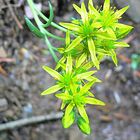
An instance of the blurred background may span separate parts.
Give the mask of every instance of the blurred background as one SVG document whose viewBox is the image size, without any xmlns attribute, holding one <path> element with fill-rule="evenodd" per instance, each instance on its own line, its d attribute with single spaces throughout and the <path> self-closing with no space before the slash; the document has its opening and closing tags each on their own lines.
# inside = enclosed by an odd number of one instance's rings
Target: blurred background
<svg viewBox="0 0 140 140">
<path fill-rule="evenodd" d="M 130 5 L 130 9 L 124 15 L 121 21 L 123 23 L 134 26 L 134 30 L 123 40 L 130 44 L 131 48 L 118 49 L 117 51 L 119 63 L 117 68 L 110 59 L 104 60 L 101 65 L 101 70 L 97 73 L 97 77 L 103 81 L 101 84 L 96 84 L 92 89 L 96 97 L 106 102 L 107 106 L 103 107 L 88 106 L 87 109 L 91 122 L 92 132 L 90 136 L 83 135 L 75 125 L 68 129 L 63 129 L 60 120 L 62 114 L 59 109 L 61 102 L 56 99 L 53 95 L 40 97 L 40 93 L 47 88 L 54 84 L 52 77 L 42 70 L 41 65 L 47 65 L 54 68 L 55 64 L 44 41 L 32 35 L 32 34 L 27 27 L 24 20 L 24 15 L 31 16 L 26 0 L 0 0 L 0 140 L 140 140 L 140 63 L 140 0 L 112 0 L 112 5 L 116 6 L 119 9 L 127 5 Z M 54 7 L 55 15 L 55 22 L 58 23 L 61 21 L 69 21 L 73 17 L 78 17 L 72 6 L 72 3 L 80 4 L 83 0 L 51 0 L 51 2 Z M 36 0 L 35 3 L 43 12 L 47 16 L 49 16 L 48 0 Z M 63 37 L 63 33 L 49 26 L 48 30 L 53 33 Z M 53 45 L 57 47 L 61 46 L 61 42 L 50 39 Z M 104 0 L 95 0 L 95 5 L 101 5 Z M 22 120 L 19 122 L 16 120 Z M 10 124 L 9 122 L 15 122 Z"/>
</svg>

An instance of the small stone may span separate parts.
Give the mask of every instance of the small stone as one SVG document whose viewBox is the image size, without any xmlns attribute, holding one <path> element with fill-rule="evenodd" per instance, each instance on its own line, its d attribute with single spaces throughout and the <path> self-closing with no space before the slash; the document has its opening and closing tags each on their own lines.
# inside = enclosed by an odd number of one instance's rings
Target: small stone
<svg viewBox="0 0 140 140">
<path fill-rule="evenodd" d="M 106 72 L 105 77 L 106 81 L 107 80 L 111 77 L 112 73 L 112 70 L 110 69 Z"/>
<path fill-rule="evenodd" d="M 113 92 L 116 103 L 120 105 L 122 101 L 120 95 L 122 94 L 117 91 L 115 91 Z"/>
<path fill-rule="evenodd" d="M 9 118 L 13 118 L 14 116 L 14 112 L 11 110 L 7 110 L 5 114 L 5 117 Z"/>
<path fill-rule="evenodd" d="M 28 103 L 27 105 L 23 107 L 23 117 L 27 117 L 32 115 L 33 109 L 32 104 Z"/>
<path fill-rule="evenodd" d="M 121 72 L 123 70 L 123 66 L 122 65 L 118 65 L 120 66 L 115 67 L 115 71 L 117 72 Z"/>
<path fill-rule="evenodd" d="M 0 98 L 0 112 L 5 111 L 6 111 L 8 107 L 8 103 L 6 99 L 4 98 Z"/>
</svg>

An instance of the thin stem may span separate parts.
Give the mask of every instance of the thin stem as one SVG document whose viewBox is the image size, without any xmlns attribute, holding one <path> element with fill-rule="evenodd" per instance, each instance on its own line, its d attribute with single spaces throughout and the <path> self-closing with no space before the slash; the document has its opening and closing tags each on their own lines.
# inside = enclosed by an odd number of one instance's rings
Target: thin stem
<svg viewBox="0 0 140 140">
<path fill-rule="evenodd" d="M 35 7 L 35 4 L 34 6 L 33 4 L 34 8 L 40 17 L 46 21 L 47 22 L 50 20 L 39 10 Z M 56 28 L 64 32 L 65 32 L 69 31 L 67 29 L 62 27 L 63 26 L 60 26 L 57 24 L 53 22 L 51 22 L 51 25 Z M 70 30 L 70 34 L 74 36 L 75 36 L 77 35 L 73 34 Z"/>
<path fill-rule="evenodd" d="M 52 49 L 58 52 L 58 49 L 53 46 L 52 45 Z"/>
<path fill-rule="evenodd" d="M 38 15 L 36 14 L 36 10 L 34 9 L 34 5 L 33 0 L 27 0 L 28 3 L 33 15 L 36 22 L 40 30 L 41 30 L 41 21 L 39 19 Z"/>
<path fill-rule="evenodd" d="M 40 30 L 43 34 L 46 34 L 46 32 L 42 25 L 42 23 L 39 18 L 34 7 L 35 7 L 33 1 L 34 0 L 27 0 L 28 3 L 30 8 L 31 8 L 32 13 L 37 24 Z M 48 39 L 46 35 L 45 38 L 44 37 L 46 43 L 48 46 L 50 52 L 56 63 L 58 62 L 58 59 L 53 49 L 51 44 Z M 53 38 L 57 38 L 57 39 L 59 38 L 53 35 Z M 50 36 L 52 36 L 51 32 L 49 35 Z"/>
<path fill-rule="evenodd" d="M 47 37 L 46 35 L 45 37 L 45 41 L 48 46 L 50 52 L 56 63 L 58 62 L 58 59 L 56 55 L 53 50 L 54 46 L 53 48 Z"/>
<path fill-rule="evenodd" d="M 51 25 L 56 28 L 64 32 L 67 32 L 67 29 L 64 28 L 53 22 L 51 22 Z M 48 22 L 49 20 L 46 16 L 35 7 L 35 9 L 38 13 L 40 17 L 41 17 L 46 21 Z"/>
<path fill-rule="evenodd" d="M 50 37 L 61 41 L 65 41 L 65 39 L 61 37 L 51 34 L 51 33 L 44 29 L 44 31 L 43 31 L 46 35 Z"/>
</svg>

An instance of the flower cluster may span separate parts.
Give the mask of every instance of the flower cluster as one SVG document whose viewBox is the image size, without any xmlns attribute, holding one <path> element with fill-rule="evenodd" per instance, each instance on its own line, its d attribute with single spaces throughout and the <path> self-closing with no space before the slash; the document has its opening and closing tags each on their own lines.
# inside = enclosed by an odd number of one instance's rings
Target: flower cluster
<svg viewBox="0 0 140 140">
<path fill-rule="evenodd" d="M 65 110 L 64 117 L 63 115 L 62 122 L 64 128 L 68 128 L 76 121 L 78 126 L 83 133 L 90 134 L 90 125 L 89 121 L 88 116 L 85 109 L 86 104 L 101 105 L 105 105 L 105 103 L 95 98 L 93 93 L 89 91 L 92 85 L 96 82 L 100 82 L 101 81 L 92 75 L 96 72 L 89 68 L 95 67 L 100 70 L 100 63 L 102 59 L 106 56 L 111 56 L 115 64 L 117 65 L 117 60 L 115 50 L 118 47 L 129 47 L 129 45 L 124 42 L 118 41 L 125 36 L 131 31 L 132 27 L 130 26 L 119 23 L 118 22 L 122 15 L 128 8 L 128 6 L 120 10 L 115 10 L 110 7 L 110 0 L 105 0 L 103 8 L 98 10 L 94 8 L 92 1 L 93 0 L 89 0 L 88 7 L 88 12 L 83 2 L 80 7 L 74 4 L 73 6 L 78 13 L 80 14 L 81 18 L 72 20 L 72 23 L 60 23 L 60 25 L 64 27 L 68 30 L 66 34 L 65 48 L 59 48 L 59 52 L 62 54 L 62 58 L 60 60 L 57 64 L 56 69 L 54 70 L 44 65 L 43 68 L 46 71 L 56 79 L 56 85 L 51 87 L 43 92 L 42 95 L 50 94 L 55 92 L 62 91 L 56 94 L 56 97 L 62 100 L 61 109 Z M 70 35 L 71 34 L 75 37 L 71 42 Z"/>
<path fill-rule="evenodd" d="M 107 56 L 111 56 L 115 64 L 117 65 L 117 60 L 116 55 L 114 50 L 118 47 L 129 47 L 129 45 L 124 42 L 119 42 L 119 40 L 127 35 L 132 29 L 132 27 L 130 26 L 119 23 L 118 22 L 122 15 L 128 8 L 128 6 L 124 7 L 123 9 L 114 11 L 114 9 L 110 7 L 110 0 L 105 0 L 103 8 L 98 10 L 94 8 L 92 1 L 93 0 L 89 0 L 88 7 L 88 13 L 87 11 L 84 3 L 81 4 L 81 8 L 74 4 L 75 5 L 73 5 L 76 11 L 81 15 L 81 19 L 78 19 L 72 20 L 72 23 L 61 23 L 59 24 L 71 31 L 75 36 L 75 38 L 68 47 L 63 51 L 68 52 L 69 52 L 78 46 L 80 47 L 78 49 L 82 50 L 82 51 L 79 55 L 83 54 L 84 52 L 87 56 L 87 60 L 91 59 L 95 67 L 98 69 L 100 68 L 100 62 L 107 54 Z"/>
<path fill-rule="evenodd" d="M 90 68 L 93 68 L 99 70 L 101 60 L 106 56 L 110 56 L 117 66 L 117 59 L 115 49 L 119 47 L 130 47 L 127 43 L 119 41 L 124 37 L 132 30 L 131 26 L 120 23 L 119 24 L 119 20 L 124 13 L 128 9 L 128 5 L 120 10 L 110 7 L 110 0 L 105 0 L 103 7 L 97 10 L 93 5 L 92 0 L 89 0 L 88 7 L 88 11 L 85 5 L 82 1 L 81 8 L 74 4 L 73 6 L 76 11 L 80 14 L 81 18 L 72 20 L 71 23 L 60 23 L 61 27 L 52 22 L 52 18 L 50 16 L 49 22 L 41 12 L 37 11 L 39 15 L 45 20 L 48 21 L 47 26 L 51 25 L 61 30 L 66 32 L 65 43 L 64 47 L 58 49 L 59 53 L 62 55 L 61 59 L 57 63 L 55 70 L 47 66 L 43 66 L 43 69 L 52 76 L 56 80 L 56 84 L 41 93 L 41 95 L 46 95 L 54 93 L 56 97 L 62 100 L 61 108 L 64 112 L 63 116 L 62 121 L 64 128 L 68 128 L 75 122 L 78 126 L 81 131 L 86 134 L 90 134 L 90 122 L 87 114 L 85 108 L 86 104 L 99 105 L 103 106 L 106 104 L 100 100 L 95 98 L 94 94 L 89 91 L 92 85 L 96 83 L 101 81 L 93 75 L 97 71 Z M 53 55 L 54 54 L 46 36 L 52 37 L 59 40 L 63 40 L 64 39 L 55 36 L 48 32 L 44 31 L 43 24 L 39 20 L 35 14 L 37 22 L 39 26 L 39 29 L 36 28 L 26 19 L 28 25 L 33 33 L 40 37 L 45 37 L 45 39 L 48 44 Z M 33 3 L 30 4 L 31 1 L 27 0 L 33 9 Z M 50 6 L 51 10 L 52 10 L 51 4 Z"/>
<path fill-rule="evenodd" d="M 56 79 L 56 85 L 44 91 L 42 95 L 50 94 L 61 90 L 61 92 L 56 94 L 56 97 L 62 100 L 61 110 L 62 109 L 66 110 L 65 111 L 62 121 L 64 128 L 68 128 L 76 121 L 78 126 L 83 133 L 90 134 L 90 125 L 89 121 L 88 116 L 85 109 L 86 104 L 101 105 L 105 105 L 105 103 L 95 98 L 93 94 L 89 91 L 92 85 L 96 82 L 100 82 L 101 81 L 92 75 L 96 72 L 89 68 L 95 67 L 100 70 L 100 63 L 104 56 L 111 56 L 115 64 L 117 65 L 117 60 L 115 50 L 118 47 L 129 47 L 129 45 L 124 42 L 118 41 L 125 36 L 131 31 L 132 27 L 130 26 L 119 23 L 118 22 L 122 15 L 128 8 L 128 6 L 120 10 L 115 10 L 110 7 L 110 0 L 105 0 L 103 8 L 98 10 L 94 8 L 92 1 L 93 0 L 89 0 L 88 7 L 88 12 L 83 2 L 80 7 L 74 4 L 73 6 L 78 13 L 80 14 L 81 18 L 72 20 L 72 23 L 61 23 L 59 24 L 67 29 L 65 47 L 63 48 L 59 48 L 59 51 L 62 55 L 62 57 L 58 63 L 55 70 L 43 65 L 43 69 L 46 71 Z M 71 41 L 70 36 L 70 32 L 75 38 Z M 58 69 L 61 72 L 57 72 Z"/>
<path fill-rule="evenodd" d="M 47 66 L 43 66 L 43 69 L 56 79 L 56 85 L 53 86 L 43 92 L 42 91 L 42 95 L 53 94 L 51 93 L 57 92 L 61 89 L 61 92 L 56 94 L 56 97 L 62 100 L 62 104 L 61 107 L 62 111 L 64 108 L 65 112 L 62 121 L 64 128 L 68 128 L 75 122 L 73 121 L 77 121 L 79 127 L 84 133 L 89 134 L 90 132 L 89 120 L 84 107 L 85 107 L 86 104 L 101 105 L 106 105 L 101 101 L 95 98 L 94 95 L 89 90 L 94 83 L 99 82 L 101 81 L 92 75 L 97 71 L 93 70 L 88 70 L 93 66 L 93 62 L 86 62 L 85 60 L 86 56 L 84 55 L 81 56 L 75 60 L 70 56 L 72 55 L 68 55 L 66 59 L 63 63 L 58 63 L 57 68 L 61 69 L 61 71 L 59 74 L 57 71 L 52 69 Z M 79 123 L 79 119 L 84 122 Z M 82 126 L 85 125 L 86 127 Z"/>
</svg>

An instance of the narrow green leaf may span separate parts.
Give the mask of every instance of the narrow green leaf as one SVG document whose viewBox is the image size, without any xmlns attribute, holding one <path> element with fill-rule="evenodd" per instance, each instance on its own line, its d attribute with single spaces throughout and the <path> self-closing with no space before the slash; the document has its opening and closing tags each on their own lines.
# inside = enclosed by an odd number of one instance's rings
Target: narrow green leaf
<svg viewBox="0 0 140 140">
<path fill-rule="evenodd" d="M 89 123 L 88 123 L 81 117 L 79 117 L 77 121 L 78 126 L 81 131 L 85 134 L 89 135 L 91 133 L 91 129 Z"/>
<path fill-rule="evenodd" d="M 88 5 L 88 9 L 90 14 L 92 14 L 92 10 L 91 7 L 93 7 L 93 1 L 91 0 L 89 0 Z"/>
<path fill-rule="evenodd" d="M 113 61 L 117 67 L 118 62 L 116 54 L 114 50 L 111 50 L 109 51 Z"/>
<path fill-rule="evenodd" d="M 78 84 L 73 82 L 72 83 L 71 82 L 69 86 L 73 96 L 74 95 L 77 93 Z M 78 81 L 74 76 L 73 81 L 77 81 L 76 82 Z"/>
<path fill-rule="evenodd" d="M 43 38 L 44 36 L 45 35 L 41 32 L 40 31 L 37 27 L 35 27 L 29 19 L 25 16 L 26 17 L 24 17 L 27 25 L 31 32 L 38 37 Z"/>
<path fill-rule="evenodd" d="M 88 91 L 87 94 L 88 96 L 93 97 L 94 97 L 94 94 L 92 92 Z"/>
<path fill-rule="evenodd" d="M 93 62 L 89 62 L 85 64 L 82 68 L 86 70 L 89 70 L 92 66 L 93 68 Z"/>
<path fill-rule="evenodd" d="M 89 82 L 82 87 L 80 91 L 80 94 L 81 96 L 88 92 L 88 91 L 94 83 L 94 81 L 91 81 Z"/>
<path fill-rule="evenodd" d="M 115 26 L 116 27 L 120 29 L 130 30 L 134 28 L 133 27 L 129 25 L 127 25 L 120 23 L 116 23 Z"/>
<path fill-rule="evenodd" d="M 97 48 L 96 50 L 98 54 L 100 54 L 104 55 L 108 54 L 108 51 L 105 50 L 100 48 Z"/>
<path fill-rule="evenodd" d="M 118 27 L 117 38 L 120 39 L 127 35 L 133 28 L 132 26 L 126 25 L 120 23 L 116 23 L 115 26 L 117 29 Z"/>
<path fill-rule="evenodd" d="M 78 19 L 74 19 L 76 18 L 72 19 L 71 23 L 72 22 L 74 24 L 79 25 L 80 24 L 80 20 Z"/>
<path fill-rule="evenodd" d="M 49 27 L 47 26 L 51 25 L 52 20 L 53 22 L 54 15 L 53 8 L 50 2 L 48 1 L 49 4 L 50 14 L 48 22 L 45 24 L 43 24 L 43 27 Z"/>
<path fill-rule="evenodd" d="M 74 9 L 81 15 L 81 8 L 79 7 L 75 4 L 73 4 Z"/>
<path fill-rule="evenodd" d="M 93 22 L 91 26 L 93 27 L 91 28 L 101 28 L 102 26 L 100 22 Z"/>
<path fill-rule="evenodd" d="M 87 57 L 87 56 L 84 52 L 78 59 L 76 63 L 76 68 L 80 67 L 82 64 L 83 63 L 84 63 Z"/>
<path fill-rule="evenodd" d="M 67 116 L 64 116 L 62 119 L 62 123 L 64 128 L 68 128 L 73 124 L 75 119 L 75 115 L 74 111 L 70 111 L 72 112 Z"/>
<path fill-rule="evenodd" d="M 63 78 L 63 76 L 61 75 L 56 71 L 52 69 L 47 66 L 45 66 L 41 67 L 53 77 L 56 79 L 61 81 Z"/>
<path fill-rule="evenodd" d="M 96 52 L 98 53 L 98 57 L 97 57 L 100 63 L 103 59 L 104 57 L 104 54 Z"/>
<path fill-rule="evenodd" d="M 77 75 L 75 76 L 79 79 L 85 79 L 90 76 L 94 74 L 96 71 L 88 71 L 90 72 L 85 72 Z"/>
<path fill-rule="evenodd" d="M 62 54 L 64 54 L 64 52 L 65 48 L 58 48 L 58 52 Z"/>
<path fill-rule="evenodd" d="M 103 8 L 103 12 L 104 10 L 105 12 L 110 10 L 110 0 L 105 0 Z"/>
<path fill-rule="evenodd" d="M 56 94 L 55 96 L 60 99 L 63 100 L 71 100 L 73 97 L 67 93 L 58 93 L 60 94 Z"/>
<path fill-rule="evenodd" d="M 85 22 L 88 21 L 88 15 L 84 2 L 82 2 L 81 7 L 81 16 L 83 23 L 87 23 Z"/>
<path fill-rule="evenodd" d="M 88 117 L 85 109 L 84 106 L 80 105 L 77 105 L 77 106 L 79 113 L 84 120 L 88 123 L 89 123 L 89 118 Z"/>
<path fill-rule="evenodd" d="M 70 43 L 70 34 L 68 30 L 66 33 L 66 41 L 65 42 L 67 47 Z"/>
<path fill-rule="evenodd" d="M 66 108 L 65 113 L 65 117 L 69 116 L 75 105 L 71 102 Z"/>
<path fill-rule="evenodd" d="M 83 13 L 87 13 L 87 12 L 84 2 L 82 2 L 81 7 L 81 11 L 83 11 Z"/>
<path fill-rule="evenodd" d="M 106 29 L 107 32 L 109 36 L 110 36 L 114 37 L 112 38 L 116 40 L 116 36 L 114 30 L 113 32 L 113 28 L 112 30 L 110 27 Z"/>
<path fill-rule="evenodd" d="M 103 101 L 93 98 L 86 97 L 85 99 L 85 103 L 95 105 L 99 105 L 104 106 L 105 104 Z"/>
<path fill-rule="evenodd" d="M 130 45 L 124 42 L 115 42 L 114 46 L 117 47 L 130 47 Z"/>
<path fill-rule="evenodd" d="M 116 37 L 112 36 L 106 32 L 102 32 L 99 30 L 96 34 L 96 36 L 102 39 L 111 40 L 116 40 Z"/>
<path fill-rule="evenodd" d="M 67 52 L 71 50 L 76 47 L 76 46 L 80 44 L 80 43 L 84 38 L 85 37 L 78 36 L 77 38 L 73 40 L 71 44 L 66 48 L 65 52 Z"/>
<path fill-rule="evenodd" d="M 90 52 L 92 61 L 96 67 L 98 70 L 99 68 L 99 62 L 96 56 L 96 52 L 94 43 L 92 38 L 89 38 L 88 41 L 88 48 Z"/>
<path fill-rule="evenodd" d="M 70 23 L 61 23 L 63 22 L 59 23 L 60 25 L 72 31 L 79 32 L 80 32 L 80 26 Z"/>
<path fill-rule="evenodd" d="M 96 17 L 100 17 L 100 13 L 98 12 L 96 8 L 93 8 L 95 7 L 90 4 L 89 5 L 90 13 L 96 16 Z"/>
<path fill-rule="evenodd" d="M 66 59 L 64 55 L 59 61 L 56 66 L 55 69 L 56 70 L 58 70 L 61 66 L 65 71 L 65 67 L 67 66 L 63 65 Z"/>
<path fill-rule="evenodd" d="M 63 100 L 62 99 L 61 108 L 59 109 L 63 110 L 67 104 L 67 101 Z"/>
<path fill-rule="evenodd" d="M 115 18 L 119 19 L 127 10 L 129 7 L 130 6 L 127 6 L 123 8 L 122 9 L 115 12 Z"/>
<path fill-rule="evenodd" d="M 98 82 L 99 83 L 102 81 L 100 80 L 99 79 L 92 76 L 90 76 L 88 77 L 84 80 L 90 81 L 94 81 L 94 83 Z"/>
<path fill-rule="evenodd" d="M 64 87 L 60 85 L 56 85 L 54 86 L 53 86 L 42 92 L 41 95 L 46 95 L 54 93 L 58 91 Z"/>
<path fill-rule="evenodd" d="M 71 74 L 72 72 L 72 59 L 71 55 L 68 55 L 67 59 L 66 68 L 66 73 L 67 73 Z"/>
</svg>

